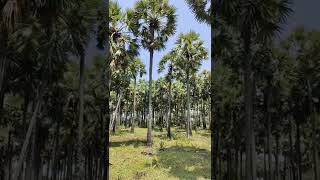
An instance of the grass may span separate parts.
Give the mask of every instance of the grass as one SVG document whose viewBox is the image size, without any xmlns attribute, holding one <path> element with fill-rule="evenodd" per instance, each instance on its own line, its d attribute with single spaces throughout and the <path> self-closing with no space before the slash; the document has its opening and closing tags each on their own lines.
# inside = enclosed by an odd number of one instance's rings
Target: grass
<svg viewBox="0 0 320 180">
<path fill-rule="evenodd" d="M 140 128 L 136 128 L 134 134 L 128 129 L 119 129 L 117 133 L 111 137 L 110 147 L 110 176 L 112 180 L 175 180 L 179 179 L 186 180 L 203 180 L 210 179 L 210 136 L 209 131 L 204 130 L 200 130 L 196 133 L 190 139 L 186 138 L 185 132 L 180 129 L 173 129 L 172 131 L 173 137 L 171 141 L 166 138 L 165 130 L 162 134 L 159 130 L 153 131 L 153 145 L 151 149 L 146 146 L 146 139 L 147 129 Z"/>
</svg>

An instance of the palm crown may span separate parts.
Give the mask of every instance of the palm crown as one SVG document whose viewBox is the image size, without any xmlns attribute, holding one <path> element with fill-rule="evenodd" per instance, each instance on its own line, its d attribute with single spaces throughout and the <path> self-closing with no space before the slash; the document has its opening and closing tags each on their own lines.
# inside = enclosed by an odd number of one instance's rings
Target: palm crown
<svg viewBox="0 0 320 180">
<path fill-rule="evenodd" d="M 176 9 L 168 3 L 168 0 L 139 0 L 135 5 L 135 10 L 128 11 L 128 16 L 130 20 L 130 26 L 133 31 L 137 35 L 141 36 L 142 38 L 141 42 L 144 48 L 149 49 L 153 49 L 158 50 L 164 48 L 164 44 L 168 39 L 169 36 L 173 35 L 176 29 Z"/>
</svg>

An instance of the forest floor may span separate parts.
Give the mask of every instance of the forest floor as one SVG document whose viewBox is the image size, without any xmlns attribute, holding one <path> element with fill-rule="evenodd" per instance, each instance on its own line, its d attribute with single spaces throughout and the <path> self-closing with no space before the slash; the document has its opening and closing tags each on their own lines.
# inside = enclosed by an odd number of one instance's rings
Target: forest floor
<svg viewBox="0 0 320 180">
<path fill-rule="evenodd" d="M 210 179 L 210 134 L 209 130 L 198 130 L 197 132 L 193 132 L 193 137 L 189 139 L 187 138 L 184 130 L 172 128 L 172 140 L 167 140 L 165 129 L 161 133 L 158 129 L 153 131 L 153 145 L 151 149 L 146 146 L 146 139 L 147 129 L 143 128 L 135 128 L 135 132 L 130 134 L 130 129 L 119 129 L 115 134 L 111 136 L 110 149 L 110 176 L 112 180 L 175 180 L 179 179 L 184 180 L 203 180 Z"/>
</svg>

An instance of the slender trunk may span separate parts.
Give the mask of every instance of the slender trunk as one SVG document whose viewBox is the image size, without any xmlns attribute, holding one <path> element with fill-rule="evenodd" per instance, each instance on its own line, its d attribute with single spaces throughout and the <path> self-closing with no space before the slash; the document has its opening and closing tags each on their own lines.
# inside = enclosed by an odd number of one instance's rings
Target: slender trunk
<svg viewBox="0 0 320 180">
<path fill-rule="evenodd" d="M 40 123 L 39 121 L 36 121 L 35 126 L 33 130 L 32 145 L 32 151 L 31 158 L 32 156 L 31 165 L 31 176 L 32 180 L 38 180 L 39 171 L 40 155 L 40 145 L 39 147 L 40 142 L 38 141 L 40 141 L 39 137 Z"/>
<path fill-rule="evenodd" d="M 230 148 L 227 148 L 227 180 L 231 180 L 232 175 L 231 160 L 231 152 Z"/>
<path fill-rule="evenodd" d="M 27 133 L 21 150 L 19 157 L 18 163 L 16 167 L 16 174 L 15 174 L 13 179 L 16 180 L 18 180 L 19 177 L 21 172 L 22 165 L 26 156 L 28 146 L 29 146 L 30 141 L 33 130 L 35 125 L 36 125 L 38 113 L 39 110 L 41 105 L 41 92 L 38 93 L 40 93 L 37 98 L 37 102 L 35 107 L 34 110 L 31 121 L 30 121 Z"/>
<path fill-rule="evenodd" d="M 133 115 L 131 119 L 131 133 L 134 133 L 135 124 L 136 116 L 137 116 L 136 109 L 136 92 L 137 80 L 135 76 L 134 78 L 134 90 L 133 105 Z"/>
<path fill-rule="evenodd" d="M 267 139 L 265 136 L 264 145 L 264 149 L 263 147 L 264 151 L 263 153 L 264 159 L 264 179 L 267 180 L 268 175 L 267 171 L 267 167 L 266 160 L 267 162 L 266 157 L 266 151 L 267 147 L 266 149 L 267 145 L 267 142 L 266 144 Z"/>
<path fill-rule="evenodd" d="M 148 123 L 147 128 L 148 126 L 147 135 L 147 146 L 151 147 L 152 145 L 152 122 L 153 118 L 152 104 L 152 77 L 153 59 L 154 51 L 153 49 L 149 49 L 150 55 L 149 72 L 149 93 L 148 100 L 149 98 L 148 107 Z M 153 30 L 152 33 L 153 34 L 154 34 Z"/>
<path fill-rule="evenodd" d="M 191 116 L 191 109 L 190 94 L 190 81 L 189 72 L 187 72 L 187 136 L 189 139 L 192 135 L 192 131 Z"/>
<path fill-rule="evenodd" d="M 314 171 L 314 180 L 318 180 L 319 176 L 318 159 L 318 149 L 317 147 L 319 142 L 317 141 L 316 134 L 316 118 L 317 117 L 313 116 L 313 121 L 312 119 L 313 125 L 313 136 L 312 134 L 313 142 L 313 159 L 314 167 L 313 165 Z"/>
<path fill-rule="evenodd" d="M 271 145 L 270 141 L 271 133 L 271 102 L 271 90 L 270 83 L 271 85 L 269 78 L 268 81 L 268 86 L 266 90 L 266 96 L 265 100 L 266 106 L 266 116 L 267 122 L 266 120 L 267 130 L 266 139 L 267 139 L 268 163 L 268 180 L 272 180 L 272 168 L 271 163 L 272 165 L 271 158 L 272 158 L 271 153 Z"/>
<path fill-rule="evenodd" d="M 245 115 L 246 123 L 245 121 L 246 133 L 245 139 L 246 147 L 246 179 L 249 180 L 256 180 L 256 154 L 255 143 L 254 128 L 253 113 L 254 115 L 253 108 L 253 87 L 254 73 L 252 70 L 252 64 L 250 48 L 251 42 L 251 33 L 250 31 L 251 27 L 248 27 L 247 31 L 245 34 L 244 40 L 245 40 L 244 46 L 245 52 L 244 73 L 244 93 L 245 111 Z"/>
<path fill-rule="evenodd" d="M 12 155 L 13 157 L 12 150 L 12 133 L 10 129 L 9 128 L 8 139 L 7 154 L 8 157 L 7 158 L 8 169 L 7 178 L 8 176 L 7 180 L 11 180 L 11 176 L 12 160 Z M 0 155 L 1 157 L 1 153 Z"/>
<path fill-rule="evenodd" d="M 28 109 L 29 101 L 29 97 L 30 93 L 29 95 L 29 90 L 26 89 L 25 92 L 24 98 L 23 113 L 23 127 L 24 131 L 23 134 L 25 134 L 27 130 L 27 124 L 26 122 Z"/>
<path fill-rule="evenodd" d="M 292 119 L 289 119 L 289 127 L 290 125 L 289 129 L 290 127 L 289 134 L 289 138 L 290 154 L 290 166 L 291 166 L 290 170 L 291 174 L 290 175 L 292 178 L 292 180 L 296 180 L 296 175 L 294 163 L 294 158 L 293 145 L 293 141 L 292 136 L 293 126 Z"/>
<path fill-rule="evenodd" d="M 110 135 L 109 131 L 110 127 L 110 109 L 109 105 L 110 97 L 111 72 L 110 65 L 111 62 L 110 51 L 109 36 L 106 36 L 106 52 L 107 66 L 104 71 L 106 71 L 104 77 L 105 82 L 104 85 L 106 90 L 105 101 L 105 117 L 104 128 L 105 132 L 103 132 L 104 136 L 103 141 L 103 149 L 102 153 L 101 158 L 103 162 L 100 167 L 103 167 L 102 172 L 102 177 L 104 180 L 108 180 L 109 178 L 109 145 Z M 108 0 L 106 1 L 105 2 L 105 9 L 109 10 L 109 0 Z M 106 11 L 106 22 L 109 22 L 109 11 Z M 108 33 L 110 28 L 108 24 L 106 27 L 106 33 L 107 31 Z"/>
<path fill-rule="evenodd" d="M 307 80 L 308 92 L 308 103 L 310 115 L 310 119 L 312 124 L 312 146 L 313 166 L 314 176 L 314 180 L 318 180 L 318 175 L 319 177 L 318 170 L 318 152 L 317 148 L 318 144 L 316 132 L 316 118 L 314 115 L 313 103 L 312 94 L 312 88 L 310 82 L 310 80 Z"/>
<path fill-rule="evenodd" d="M 112 121 L 110 127 L 112 127 L 112 132 L 115 133 L 116 122 L 117 116 L 120 106 L 122 98 L 122 90 L 120 90 L 118 97 L 118 101 L 116 107 L 116 108 L 113 114 Z"/>
<path fill-rule="evenodd" d="M 275 180 L 280 180 L 279 177 L 279 173 L 280 169 L 279 164 L 279 155 L 280 151 L 279 146 L 279 137 L 280 139 L 279 135 L 276 135 L 275 139 L 276 143 L 276 147 L 275 158 L 275 172 L 274 177 L 275 175 Z"/>
<path fill-rule="evenodd" d="M 49 176 L 50 166 L 50 161 L 49 157 L 47 161 L 46 174 L 46 180 L 49 180 Z"/>
<path fill-rule="evenodd" d="M 85 53 L 83 52 L 81 52 L 80 57 L 80 76 L 79 95 L 79 115 L 78 134 L 78 142 L 77 155 L 78 159 L 76 172 L 79 180 L 83 179 L 84 167 L 84 160 L 85 162 L 84 156 L 82 152 L 82 150 L 84 146 L 83 142 L 83 138 L 84 134 L 83 135 L 84 119 L 84 78 L 85 58 Z"/>
<path fill-rule="evenodd" d="M 8 60 L 6 58 L 2 58 L 0 61 L 0 92 L 5 92 L 3 91 L 4 85 L 5 77 L 7 62 Z M 2 107 L 1 105 L 0 109 L 0 111 Z"/>
<path fill-rule="evenodd" d="M 55 131 L 54 140 L 55 141 L 54 146 L 53 158 L 51 159 L 53 160 L 52 171 L 53 175 L 52 176 L 52 180 L 56 180 L 57 176 L 57 167 L 58 161 L 57 157 L 58 153 L 59 141 L 60 138 L 59 137 L 60 131 L 59 133 L 60 127 L 60 122 L 59 118 L 56 118 L 57 123 Z"/>
<path fill-rule="evenodd" d="M 211 131 L 211 168 L 212 178 L 213 180 L 217 180 L 217 175 L 218 171 L 217 170 L 217 166 L 219 147 L 219 119 L 218 114 L 217 112 L 215 117 L 214 114 L 214 105 L 213 107 L 214 101 L 214 97 L 213 99 L 214 94 L 215 93 L 211 92 L 211 99 L 210 97 L 211 105 L 210 109 L 211 111 L 210 127 Z M 213 54 L 212 52 L 211 59 L 211 77 L 214 77 Z M 240 178 L 241 180 L 242 170 L 242 153 L 240 149 L 241 154 L 240 155 Z M 203 118 L 203 128 L 205 129 L 206 127 L 205 118 Z M 211 81 L 211 91 L 213 91 L 213 88 L 214 84 L 212 80 Z M 213 27 L 211 27 L 211 35 L 213 38 Z M 211 40 L 212 42 L 211 46 L 213 47 L 213 40 Z M 218 173 L 221 174 L 221 172 Z"/>
<path fill-rule="evenodd" d="M 302 180 L 302 167 L 301 160 L 302 162 L 301 158 L 302 160 L 301 156 L 303 155 L 301 155 L 300 134 L 300 124 L 297 120 L 296 123 L 296 145 L 298 160 L 297 165 L 298 163 L 298 179 L 301 180 Z"/>
<path fill-rule="evenodd" d="M 235 180 L 239 180 L 239 152 L 238 154 L 239 150 L 237 145 L 235 152 L 234 157 L 235 155 L 235 161 L 234 172 Z"/>
<path fill-rule="evenodd" d="M 222 166 L 222 158 L 221 153 L 219 159 L 218 157 L 219 163 L 218 162 L 219 166 L 219 171 L 217 171 L 219 175 L 219 180 L 222 180 L 223 171 Z"/>
<path fill-rule="evenodd" d="M 172 115 L 171 110 L 172 110 L 171 106 L 172 102 L 171 101 L 172 97 L 171 90 L 172 82 L 170 77 L 169 84 L 169 90 L 168 105 L 168 112 L 167 127 L 167 138 L 171 139 L 171 113 Z"/>
<path fill-rule="evenodd" d="M 240 180 L 244 179 L 243 178 L 243 153 L 241 149 L 240 151 Z"/>
<path fill-rule="evenodd" d="M 284 155 L 284 159 L 283 172 L 283 180 L 286 180 L 287 166 L 287 157 L 288 156 Z"/>
<path fill-rule="evenodd" d="M 212 80 L 210 85 L 211 87 L 210 99 L 211 103 L 210 113 L 211 112 L 210 126 L 211 134 L 211 172 L 212 180 L 217 180 L 217 176 L 218 170 L 217 171 L 218 165 L 217 167 L 218 159 L 218 143 L 219 145 L 218 138 L 218 132 L 219 126 L 218 128 L 219 121 L 218 123 L 218 118 L 214 119 L 214 105 L 213 107 L 214 101 L 214 97 L 213 88 L 214 84 Z M 210 15 L 212 20 L 210 29 L 211 31 L 211 77 L 214 77 L 214 59 L 215 54 L 214 49 L 214 32 L 213 19 L 214 19 L 216 15 L 219 15 L 218 12 L 213 11 L 212 10 Z M 241 155 L 240 170 L 240 175 L 241 173 L 241 169 L 242 157 Z M 206 118 L 203 118 L 203 122 L 204 120 Z M 214 14 L 215 13 L 216 13 L 218 14 Z M 220 171 L 219 174 L 221 173 Z"/>
</svg>

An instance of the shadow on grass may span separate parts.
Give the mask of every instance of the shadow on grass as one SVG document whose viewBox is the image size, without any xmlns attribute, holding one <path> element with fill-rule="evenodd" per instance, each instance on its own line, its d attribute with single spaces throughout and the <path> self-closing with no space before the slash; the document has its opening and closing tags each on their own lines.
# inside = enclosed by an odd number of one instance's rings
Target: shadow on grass
<svg viewBox="0 0 320 180">
<path fill-rule="evenodd" d="M 129 146 L 134 146 L 136 148 L 140 146 L 145 146 L 146 144 L 146 140 L 140 139 L 136 138 L 138 139 L 133 139 L 121 141 L 110 142 L 110 147 L 114 147 Z"/>
<path fill-rule="evenodd" d="M 210 151 L 205 149 L 201 149 L 194 147 L 183 147 L 176 146 L 167 148 L 157 154 L 157 163 L 160 167 L 168 169 L 170 174 L 180 179 L 192 180 L 196 180 L 201 177 L 203 178 L 210 179 Z"/>
<path fill-rule="evenodd" d="M 211 134 L 209 130 L 200 130 L 199 132 L 199 130 L 195 133 L 205 137 L 211 137 Z"/>
<path fill-rule="evenodd" d="M 130 133 L 130 129 L 118 129 L 120 130 L 116 130 L 116 132 L 111 132 L 111 135 L 114 136 L 120 136 L 125 135 Z"/>
</svg>

